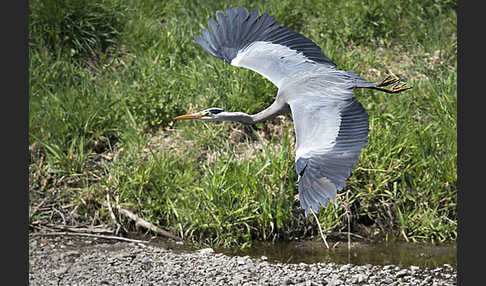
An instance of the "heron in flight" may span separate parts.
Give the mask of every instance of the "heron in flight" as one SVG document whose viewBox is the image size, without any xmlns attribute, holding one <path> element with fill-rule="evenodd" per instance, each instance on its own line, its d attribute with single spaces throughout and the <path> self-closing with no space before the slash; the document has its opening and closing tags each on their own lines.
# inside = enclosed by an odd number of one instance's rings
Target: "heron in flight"
<svg viewBox="0 0 486 286">
<path fill-rule="evenodd" d="M 216 107 L 210 108 L 196 113 L 179 116 L 173 119 L 193 119 L 209 121 L 234 121 L 246 124 L 252 124 L 271 119 L 281 114 L 290 112 L 293 118 L 296 136 L 296 152 L 295 163 L 298 176 L 298 186 L 300 205 L 305 212 L 306 218 L 311 211 L 317 213 L 320 206 L 326 207 L 330 201 L 334 201 L 338 191 L 342 190 L 363 149 L 367 143 L 369 128 L 368 116 L 362 105 L 352 95 L 355 88 L 369 88 L 391 93 L 398 93 L 409 88 L 397 78 L 389 76 L 379 83 L 370 82 L 362 78 L 352 71 L 341 71 L 323 52 L 319 46 L 301 34 L 281 25 L 274 17 L 254 11 L 249 13 L 247 8 L 226 8 L 226 14 L 220 11 L 216 12 L 217 21 L 210 18 L 208 22 L 209 29 L 202 30 L 202 36 L 196 34 L 193 39 L 209 54 L 234 66 L 247 68 L 261 74 L 279 88 L 274 102 L 269 107 L 258 113 L 250 115 L 242 112 L 232 112 Z"/>
</svg>

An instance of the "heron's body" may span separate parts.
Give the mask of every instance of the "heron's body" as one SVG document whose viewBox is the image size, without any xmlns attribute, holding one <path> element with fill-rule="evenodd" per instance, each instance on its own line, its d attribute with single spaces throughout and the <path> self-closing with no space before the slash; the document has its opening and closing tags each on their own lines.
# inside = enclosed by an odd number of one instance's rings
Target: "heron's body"
<svg viewBox="0 0 486 286">
<path fill-rule="evenodd" d="M 398 81 L 387 79 L 380 84 L 366 81 L 351 71 L 340 70 L 322 51 L 315 43 L 296 32 L 282 26 L 266 13 L 259 16 L 257 10 L 250 13 L 244 8 L 227 8 L 226 13 L 216 12 L 217 22 L 211 19 L 208 22 L 211 31 L 203 30 L 202 37 L 195 36 L 196 41 L 210 54 L 225 61 L 233 66 L 244 67 L 259 73 L 278 87 L 278 92 L 275 100 L 268 108 L 254 115 L 238 112 L 228 112 L 218 108 L 211 108 L 195 114 L 176 117 L 176 119 L 190 119 L 236 121 L 246 124 L 252 124 L 273 118 L 282 113 L 291 112 L 295 127 L 296 137 L 296 170 L 299 175 L 299 195 L 301 206 L 307 215 L 311 209 L 317 213 L 320 205 L 325 206 L 336 197 L 336 193 L 344 187 L 345 180 L 348 178 L 368 140 L 368 117 L 362 106 L 352 95 L 355 88 L 371 88 L 393 93 L 405 90 L 402 85 L 396 85 L 391 89 L 381 88 Z"/>
</svg>

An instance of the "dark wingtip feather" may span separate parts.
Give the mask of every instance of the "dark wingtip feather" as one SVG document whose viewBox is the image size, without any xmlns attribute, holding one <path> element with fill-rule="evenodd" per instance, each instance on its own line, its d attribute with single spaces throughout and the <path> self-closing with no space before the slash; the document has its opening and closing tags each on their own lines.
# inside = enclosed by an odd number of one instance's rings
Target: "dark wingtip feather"
<svg viewBox="0 0 486 286">
<path fill-rule="evenodd" d="M 241 16 L 243 19 L 244 20 L 248 17 L 249 13 L 247 9 L 244 7 L 240 7 L 236 8 L 237 10 L 237 14 Z"/>
<path fill-rule="evenodd" d="M 217 54 L 215 50 L 211 47 L 207 41 L 200 36 L 198 35 L 194 35 L 194 40 L 206 51 L 213 56 L 217 57 Z"/>
<path fill-rule="evenodd" d="M 311 209 L 317 214 L 319 211 L 320 206 L 326 208 L 330 201 L 335 199 L 336 188 L 326 177 L 320 177 L 315 171 L 317 170 L 306 170 L 302 176 L 299 181 L 299 198 L 301 207 L 305 212 L 305 216 L 307 217 Z"/>
</svg>

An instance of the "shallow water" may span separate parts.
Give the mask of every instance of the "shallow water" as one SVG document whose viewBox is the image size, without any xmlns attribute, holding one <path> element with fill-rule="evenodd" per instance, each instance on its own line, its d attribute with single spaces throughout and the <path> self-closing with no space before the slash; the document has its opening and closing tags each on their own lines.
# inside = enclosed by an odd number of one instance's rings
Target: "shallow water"
<svg viewBox="0 0 486 286">
<path fill-rule="evenodd" d="M 351 243 L 349 251 L 347 241 L 328 241 L 330 247 L 328 250 L 322 241 L 289 241 L 275 243 L 263 242 L 256 242 L 250 247 L 243 249 L 236 247 L 215 249 L 215 253 L 221 253 L 232 256 L 249 256 L 253 258 L 260 258 L 264 255 L 269 262 L 291 263 L 295 264 L 302 263 L 328 263 L 362 265 L 368 264 L 375 265 L 395 265 L 404 267 L 408 267 L 412 265 L 417 266 L 431 268 L 442 267 L 445 263 L 457 268 L 457 248 L 455 242 L 440 244 L 434 244 L 412 243 L 400 241 L 378 242 L 362 242 L 356 241 Z M 176 251 L 187 252 L 195 251 L 196 249 L 186 243 L 180 244 L 173 242 L 169 242 L 163 238 L 151 238 L 151 244 Z"/>
<path fill-rule="evenodd" d="M 404 267 L 407 267 L 412 265 L 431 268 L 439 267 L 448 264 L 455 268 L 457 265 L 456 244 L 451 243 L 440 245 L 409 243 L 404 242 L 372 243 L 353 243 L 349 251 L 346 242 L 340 243 L 334 248 L 332 243 L 330 243 L 330 250 L 326 248 L 322 242 L 281 242 L 273 244 L 267 243 L 255 243 L 252 247 L 245 249 L 220 249 L 215 251 L 229 255 L 248 256 L 255 258 L 260 258 L 265 255 L 270 262 L 293 263 L 329 263 L 363 265 L 367 264 L 378 265 L 387 265 L 391 264 Z"/>
</svg>

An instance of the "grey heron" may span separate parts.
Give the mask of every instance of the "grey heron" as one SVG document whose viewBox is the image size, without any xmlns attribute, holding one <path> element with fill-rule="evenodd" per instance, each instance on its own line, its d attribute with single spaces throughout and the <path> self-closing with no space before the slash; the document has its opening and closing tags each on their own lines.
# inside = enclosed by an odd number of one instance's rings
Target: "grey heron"
<svg viewBox="0 0 486 286">
<path fill-rule="evenodd" d="M 369 82 L 350 70 L 341 70 L 324 54 L 319 46 L 301 34 L 281 25 L 274 17 L 264 13 L 260 15 L 258 11 L 249 12 L 246 8 L 226 8 L 226 14 L 220 11 L 216 12 L 216 20 L 210 18 L 208 22 L 209 29 L 202 30 L 202 36 L 196 34 L 193 39 L 209 54 L 234 66 L 247 68 L 261 74 L 279 88 L 274 102 L 267 108 L 260 112 L 251 115 L 241 112 L 232 112 L 215 107 L 195 113 L 175 117 L 174 119 L 192 119 L 212 121 L 234 121 L 246 124 L 253 124 L 273 118 L 280 114 L 290 112 L 294 123 L 296 138 L 296 149 L 295 164 L 298 177 L 298 188 L 300 204 L 307 218 L 310 211 L 317 213 L 320 206 L 326 207 L 330 201 L 334 201 L 338 191 L 342 190 L 361 153 L 368 140 L 369 127 L 368 116 L 362 105 L 353 96 L 354 88 L 369 88 L 391 93 L 401 92 L 409 88 L 397 78 L 389 76 L 379 83 Z"/>
</svg>

